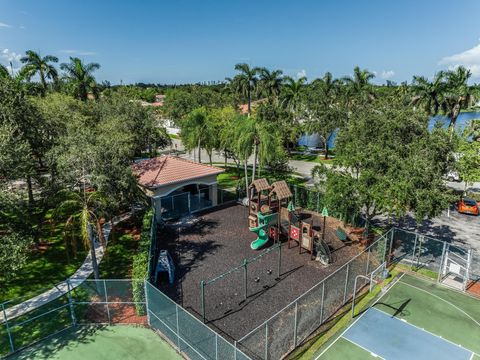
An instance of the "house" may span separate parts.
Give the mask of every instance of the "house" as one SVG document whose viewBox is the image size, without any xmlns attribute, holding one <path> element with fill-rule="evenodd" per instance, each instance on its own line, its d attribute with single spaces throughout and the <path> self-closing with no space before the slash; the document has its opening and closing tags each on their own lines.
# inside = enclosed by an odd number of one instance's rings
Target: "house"
<svg viewBox="0 0 480 360">
<path fill-rule="evenodd" d="M 178 157 L 164 155 L 159 157 L 145 160 L 135 163 L 132 167 L 133 171 L 138 177 L 138 182 L 146 194 L 152 199 L 152 203 L 156 210 L 157 220 L 174 218 L 179 217 L 217 205 L 217 175 L 223 172 L 223 169 L 205 164 L 198 163 Z"/>
<path fill-rule="evenodd" d="M 160 107 L 164 105 L 164 103 L 166 95 L 162 94 L 159 94 L 155 95 L 155 100 L 152 104 L 152 106 Z"/>
</svg>

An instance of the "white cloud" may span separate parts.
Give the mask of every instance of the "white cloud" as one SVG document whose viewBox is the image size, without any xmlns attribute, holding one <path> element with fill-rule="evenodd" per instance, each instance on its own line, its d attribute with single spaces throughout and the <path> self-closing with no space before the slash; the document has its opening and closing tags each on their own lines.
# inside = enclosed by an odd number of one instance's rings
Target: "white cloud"
<svg viewBox="0 0 480 360">
<path fill-rule="evenodd" d="M 11 25 L 1 22 L 0 23 L 0 28 L 3 28 L 1 27 L 6 28 L 11 28 Z"/>
<path fill-rule="evenodd" d="M 392 70 L 383 70 L 380 75 L 381 78 L 385 80 L 389 79 L 395 76 L 395 72 Z"/>
<path fill-rule="evenodd" d="M 22 56 L 22 55 L 15 52 L 8 50 L 10 49 L 4 48 L 6 49 L 0 49 L 0 61 L 2 62 L 11 63 L 9 62 L 15 63 L 19 63 Z"/>
<path fill-rule="evenodd" d="M 21 66 L 20 59 L 22 55 L 5 48 L 3 49 L 0 48 L 0 64 L 6 65 L 5 66 L 9 69 L 10 69 L 10 65 L 12 65 L 13 69 L 14 74 L 15 73 L 19 70 Z"/>
<path fill-rule="evenodd" d="M 307 77 L 307 74 L 305 69 L 301 69 L 296 75 L 298 79 L 302 78 L 303 77 Z"/>
<path fill-rule="evenodd" d="M 96 55 L 96 53 L 92 51 L 86 51 L 70 49 L 65 49 L 67 50 L 59 50 L 60 53 L 68 54 L 73 55 L 88 56 L 92 55 Z"/>
<path fill-rule="evenodd" d="M 460 66 L 464 66 L 472 72 L 472 77 L 480 78 L 480 43 L 472 48 L 464 51 L 460 53 L 445 57 L 440 60 L 439 65 L 446 65 L 450 69 L 454 69 Z"/>
</svg>

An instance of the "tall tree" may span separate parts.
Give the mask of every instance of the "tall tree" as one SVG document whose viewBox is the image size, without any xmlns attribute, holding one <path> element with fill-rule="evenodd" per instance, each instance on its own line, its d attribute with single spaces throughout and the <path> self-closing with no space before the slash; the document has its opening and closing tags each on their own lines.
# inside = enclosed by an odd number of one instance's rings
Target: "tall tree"
<svg viewBox="0 0 480 360">
<path fill-rule="evenodd" d="M 301 111 L 302 105 L 302 101 L 304 94 L 305 86 L 307 81 L 307 77 L 301 77 L 296 80 L 290 77 L 285 77 L 284 91 L 282 95 L 282 104 L 293 114 L 294 118 L 298 118 Z"/>
<path fill-rule="evenodd" d="M 366 69 L 361 69 L 357 66 L 356 66 L 352 77 L 344 77 L 343 79 L 345 82 L 352 90 L 353 95 L 366 97 L 371 98 L 373 97 L 372 87 L 370 82 L 375 76 L 374 74 Z"/>
<path fill-rule="evenodd" d="M 266 68 L 259 68 L 259 87 L 258 92 L 262 95 L 268 98 L 275 100 L 277 99 L 281 91 L 284 80 L 283 71 L 279 70 L 275 70 L 271 71 Z"/>
<path fill-rule="evenodd" d="M 0 64 L 0 78 L 3 78 L 10 77 L 10 74 L 8 70 L 4 65 Z"/>
<path fill-rule="evenodd" d="M 39 53 L 31 50 L 27 50 L 25 56 L 19 60 L 24 64 L 25 64 L 21 71 L 21 74 L 28 79 L 31 79 L 33 76 L 38 75 L 40 79 L 40 81 L 42 88 L 42 95 L 45 95 L 48 87 L 47 83 L 47 79 L 52 79 L 50 80 L 56 81 L 58 77 L 57 71 L 55 67 L 52 63 L 58 63 L 58 58 L 52 55 L 48 55 L 41 57 Z"/>
<path fill-rule="evenodd" d="M 87 101 L 89 92 L 98 98 L 98 89 L 96 81 L 93 75 L 93 72 L 99 69 L 100 65 L 97 63 L 89 63 L 87 64 L 83 63 L 81 59 L 74 57 L 70 57 L 70 63 L 63 63 L 59 66 L 65 73 L 66 78 L 68 79 L 73 86 L 73 92 L 75 97 L 83 101 Z"/>
<path fill-rule="evenodd" d="M 415 111 L 393 96 L 357 105 L 348 118 L 346 124 L 340 128 L 337 139 L 336 161 L 332 169 L 317 167 L 314 174 L 326 174 L 326 200 L 332 209 L 341 213 L 352 212 L 363 212 L 368 221 L 380 214 L 401 217 L 409 211 L 413 211 L 418 222 L 425 217 L 433 217 L 439 214 L 451 200 L 447 194 L 441 177 L 449 167 L 452 153 L 448 133 L 439 127 L 430 132 L 428 128 L 428 117 L 422 112 Z"/>
<path fill-rule="evenodd" d="M 471 76 L 471 72 L 461 65 L 454 70 L 447 71 L 445 74 L 446 81 L 444 98 L 442 104 L 443 111 L 449 118 L 451 131 L 453 131 L 455 127 L 457 119 L 462 109 L 465 109 L 473 103 L 473 96 L 467 82 Z"/>
<path fill-rule="evenodd" d="M 235 70 L 241 72 L 235 76 L 233 81 L 234 81 L 236 85 L 236 89 L 247 99 L 247 108 L 248 116 L 252 115 L 251 114 L 251 106 L 252 96 L 256 90 L 258 79 L 257 75 L 260 70 L 258 67 L 251 68 L 248 64 L 244 63 L 240 63 L 235 65 Z"/>
<path fill-rule="evenodd" d="M 445 89 L 445 72 L 441 71 L 441 72 L 436 73 L 432 81 L 429 81 L 426 77 L 420 76 L 414 76 L 412 86 L 413 93 L 412 104 L 416 106 L 421 106 L 430 115 L 437 115 L 442 106 Z"/>
</svg>

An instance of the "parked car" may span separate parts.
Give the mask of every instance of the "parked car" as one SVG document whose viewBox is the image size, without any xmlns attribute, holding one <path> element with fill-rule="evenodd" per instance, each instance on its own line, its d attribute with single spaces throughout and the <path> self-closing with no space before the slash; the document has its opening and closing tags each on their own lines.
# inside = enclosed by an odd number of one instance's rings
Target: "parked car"
<svg viewBox="0 0 480 360">
<path fill-rule="evenodd" d="M 469 198 L 463 198 L 461 199 L 460 199 L 457 205 L 457 209 L 459 213 L 470 214 L 478 216 L 480 212 L 478 203 L 474 200 Z"/>
<path fill-rule="evenodd" d="M 459 176 L 458 172 L 454 171 L 449 171 L 446 175 L 445 173 L 445 177 L 448 181 L 455 182 L 460 182 L 461 180 L 460 176 Z"/>
</svg>

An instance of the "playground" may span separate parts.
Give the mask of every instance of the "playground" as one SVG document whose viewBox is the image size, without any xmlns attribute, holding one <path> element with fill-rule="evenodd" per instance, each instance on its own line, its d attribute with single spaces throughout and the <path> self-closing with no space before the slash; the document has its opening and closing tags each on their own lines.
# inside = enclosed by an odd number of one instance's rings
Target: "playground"
<svg viewBox="0 0 480 360">
<path fill-rule="evenodd" d="M 106 359 L 166 359 L 179 360 L 183 358 L 153 331 L 140 326 L 119 326 L 84 326 L 70 329 L 37 344 L 11 356 L 9 359 L 21 360 L 32 359 L 72 360 L 95 359 L 99 360 Z"/>
<path fill-rule="evenodd" d="M 371 307 L 356 316 L 350 326 L 317 353 L 314 359 L 373 359 L 377 358 L 388 359 L 466 359 L 480 359 L 480 316 L 478 299 L 430 281 L 404 274 L 394 281 L 391 286 L 384 291 Z"/>
<path fill-rule="evenodd" d="M 319 214 L 294 209 L 287 200 L 280 204 L 281 196 L 276 197 L 276 205 L 269 199 L 251 196 L 249 207 L 235 204 L 209 210 L 174 222 L 170 222 L 157 233 L 161 249 L 167 249 L 175 265 L 175 282 L 169 285 L 168 275 L 158 277 L 157 285 L 162 291 L 226 338 L 232 340 L 239 339 L 332 273 L 361 252 L 363 248 L 360 242 L 347 240 L 344 232 L 338 229 L 344 227 L 343 223 L 332 217 L 323 217 Z M 280 223 L 288 217 L 274 217 L 275 212 L 270 209 L 276 207 L 285 212 L 290 205 L 289 225 Z M 277 231 L 282 227 L 295 229 L 291 234 L 298 236 L 295 242 L 291 236 L 285 236 L 285 230 Z M 308 218 L 302 222 L 299 218 Z"/>
</svg>

